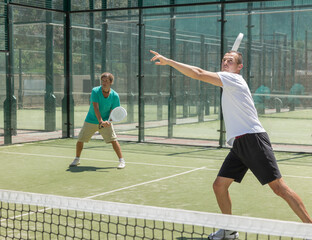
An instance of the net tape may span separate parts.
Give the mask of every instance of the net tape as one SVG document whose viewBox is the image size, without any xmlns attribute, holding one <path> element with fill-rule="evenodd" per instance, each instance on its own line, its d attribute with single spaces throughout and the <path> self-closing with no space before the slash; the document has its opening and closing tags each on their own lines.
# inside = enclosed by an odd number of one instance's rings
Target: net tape
<svg viewBox="0 0 312 240">
<path fill-rule="evenodd" d="M 177 209 L 165 208 L 122 203 L 76 198 L 42 194 L 29 193 L 5 190 L 0 190 L 0 202 L 39 206 L 43 207 L 86 212 L 102 214 L 112 216 L 158 221 L 197 226 L 213 228 L 220 228 L 251 233 L 290 237 L 301 238 L 312 238 L 312 224 L 308 224 L 296 222 L 274 220 L 231 215 L 226 215 L 214 213 L 201 212 Z"/>
</svg>

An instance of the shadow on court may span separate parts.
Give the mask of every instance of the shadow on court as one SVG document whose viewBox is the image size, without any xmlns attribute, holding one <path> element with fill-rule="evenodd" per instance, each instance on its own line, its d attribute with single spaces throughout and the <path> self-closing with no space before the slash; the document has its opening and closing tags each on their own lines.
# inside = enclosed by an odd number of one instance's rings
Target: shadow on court
<svg viewBox="0 0 312 240">
<path fill-rule="evenodd" d="M 74 173 L 79 172 L 94 171 L 107 172 L 109 171 L 102 171 L 105 170 L 112 169 L 116 169 L 116 167 L 105 167 L 101 168 L 103 167 L 86 166 L 78 166 L 74 167 L 69 167 L 66 171 L 72 172 Z"/>
</svg>

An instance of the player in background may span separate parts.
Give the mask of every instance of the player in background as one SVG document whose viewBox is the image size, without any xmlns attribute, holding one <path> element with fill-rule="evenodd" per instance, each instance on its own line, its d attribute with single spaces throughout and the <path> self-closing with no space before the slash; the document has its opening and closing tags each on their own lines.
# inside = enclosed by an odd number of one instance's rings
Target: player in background
<svg viewBox="0 0 312 240">
<path fill-rule="evenodd" d="M 108 120 L 111 111 L 115 108 L 120 106 L 120 101 L 118 93 L 111 88 L 114 81 L 114 76 L 110 73 L 106 72 L 101 74 L 101 85 L 92 89 L 90 100 L 91 104 L 90 105 L 89 110 L 82 128 L 78 136 L 78 140 L 76 144 L 76 156 L 73 162 L 68 166 L 72 167 L 76 166 L 80 164 L 80 159 L 81 153 L 83 149 L 84 143 L 89 141 L 94 134 L 98 131 L 102 136 L 106 143 L 111 143 L 113 148 L 119 159 L 118 169 L 122 169 L 125 168 L 125 161 L 122 155 L 121 148 L 112 124 Z"/>
</svg>

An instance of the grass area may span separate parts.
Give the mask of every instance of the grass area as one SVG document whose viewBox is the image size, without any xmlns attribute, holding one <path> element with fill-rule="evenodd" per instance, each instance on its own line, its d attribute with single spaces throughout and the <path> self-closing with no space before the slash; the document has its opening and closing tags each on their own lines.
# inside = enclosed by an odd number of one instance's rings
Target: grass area
<svg viewBox="0 0 312 240">
<path fill-rule="evenodd" d="M 302 119 L 293 119 L 265 118 L 261 118 L 262 125 L 268 133 L 273 143 L 301 144 L 304 145 L 312 145 L 312 120 Z"/>
</svg>

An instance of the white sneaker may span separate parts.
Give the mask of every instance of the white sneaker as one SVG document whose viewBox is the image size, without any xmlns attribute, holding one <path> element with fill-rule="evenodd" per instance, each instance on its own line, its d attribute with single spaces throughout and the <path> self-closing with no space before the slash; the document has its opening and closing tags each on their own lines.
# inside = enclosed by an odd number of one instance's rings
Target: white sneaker
<svg viewBox="0 0 312 240">
<path fill-rule="evenodd" d="M 80 165 L 80 158 L 78 158 L 76 157 L 73 162 L 68 166 L 70 167 L 74 167 Z"/>
<path fill-rule="evenodd" d="M 239 235 L 238 232 L 229 230 L 228 230 L 221 229 L 216 232 L 209 235 L 208 238 L 210 240 L 223 240 L 234 239 L 238 239 Z"/>
<path fill-rule="evenodd" d="M 119 164 L 117 168 L 120 169 L 121 169 L 125 168 L 126 165 L 124 160 L 120 161 L 119 160 Z"/>
</svg>

